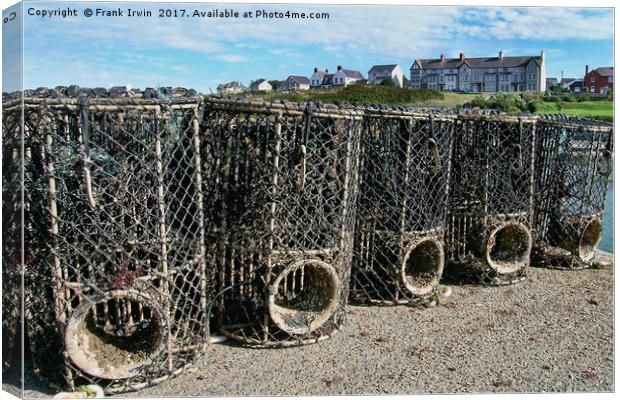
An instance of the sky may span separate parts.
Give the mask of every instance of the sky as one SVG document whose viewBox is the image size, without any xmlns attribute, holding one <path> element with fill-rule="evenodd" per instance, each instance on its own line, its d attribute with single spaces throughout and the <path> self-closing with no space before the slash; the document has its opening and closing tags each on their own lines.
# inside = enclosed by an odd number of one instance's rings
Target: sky
<svg viewBox="0 0 620 400">
<path fill-rule="evenodd" d="M 77 84 L 84 87 L 104 87 L 123 85 L 134 87 L 181 86 L 207 93 L 220 83 L 237 80 L 247 85 L 256 78 L 284 80 L 288 75 L 311 76 L 314 67 L 335 71 L 338 65 L 361 71 L 365 76 L 372 65 L 399 63 L 406 77 L 415 58 L 457 57 L 462 52 L 468 57 L 496 56 L 500 49 L 506 55 L 539 55 L 544 48 L 548 77 L 582 77 L 585 67 L 613 66 L 613 9 L 561 8 L 542 7 L 514 8 L 414 6 L 340 6 L 285 4 L 262 6 L 243 4 L 125 3 L 29 2 L 24 5 L 23 27 L 24 88 Z M 242 14 L 246 11 L 328 12 L 329 19 L 244 18 L 228 19 L 194 17 L 158 18 L 158 8 L 184 9 L 188 12 L 233 9 Z M 30 7 L 37 10 L 76 9 L 79 16 L 45 17 L 27 14 Z M 126 12 L 123 17 L 84 17 L 85 8 L 111 10 L 120 8 Z M 3 62 L 3 92 L 19 88 L 14 70 Z M 19 53 L 19 40 L 7 43 L 8 24 L 3 24 L 5 57 Z M 131 18 L 126 15 L 127 8 L 152 10 L 151 18 Z"/>
</svg>

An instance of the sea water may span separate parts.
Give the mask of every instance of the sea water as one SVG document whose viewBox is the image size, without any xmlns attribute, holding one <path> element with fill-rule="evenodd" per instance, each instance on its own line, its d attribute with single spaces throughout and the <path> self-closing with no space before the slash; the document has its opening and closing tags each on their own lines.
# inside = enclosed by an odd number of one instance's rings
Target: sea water
<svg viewBox="0 0 620 400">
<path fill-rule="evenodd" d="M 613 233 L 614 200 L 614 185 L 613 180 L 608 184 L 608 189 L 605 207 L 603 214 L 603 228 L 602 239 L 599 246 L 600 249 L 609 252 L 613 252 Z"/>
</svg>

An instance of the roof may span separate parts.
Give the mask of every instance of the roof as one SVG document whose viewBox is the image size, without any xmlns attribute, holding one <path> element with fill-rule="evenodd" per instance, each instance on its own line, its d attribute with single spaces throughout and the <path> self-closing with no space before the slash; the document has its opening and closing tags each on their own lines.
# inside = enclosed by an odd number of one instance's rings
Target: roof
<svg viewBox="0 0 620 400">
<path fill-rule="evenodd" d="M 356 79 L 365 79 L 363 75 L 358 71 L 354 70 L 343 69 L 341 70 L 345 75 L 346 77 Z"/>
<path fill-rule="evenodd" d="M 614 74 L 614 67 L 601 67 L 596 69 L 596 72 L 602 76 L 613 76 Z"/>
<path fill-rule="evenodd" d="M 324 75 L 325 77 L 326 72 L 324 71 L 318 70 L 318 71 L 313 73 L 313 75 L 318 75 L 320 79 L 323 79 Z"/>
<path fill-rule="evenodd" d="M 513 56 L 515 57 L 505 56 L 501 58 L 497 57 L 464 58 L 463 62 L 460 58 L 455 58 L 449 59 L 445 57 L 443 61 L 440 59 L 418 59 L 414 61 L 414 65 L 417 64 L 423 69 L 457 69 L 464 63 L 471 68 L 511 68 L 525 65 L 533 59 L 536 64 L 541 65 L 542 61 L 542 57 L 538 56 Z"/>
<path fill-rule="evenodd" d="M 583 84 L 583 80 L 579 79 L 581 80 L 576 80 L 569 85 L 570 87 L 577 86 L 582 86 Z"/>
<path fill-rule="evenodd" d="M 382 71 L 387 69 L 387 70 L 391 72 L 392 71 L 397 67 L 398 67 L 398 64 L 391 64 L 387 65 L 375 65 L 368 71 L 369 75 L 371 72 L 378 71 Z"/>
<path fill-rule="evenodd" d="M 562 84 L 570 83 L 575 81 L 577 79 L 575 78 L 562 78 L 560 82 Z"/>
<path fill-rule="evenodd" d="M 304 76 L 298 76 L 290 75 L 286 80 L 291 79 L 295 81 L 300 84 L 310 84 L 310 79 Z"/>
</svg>

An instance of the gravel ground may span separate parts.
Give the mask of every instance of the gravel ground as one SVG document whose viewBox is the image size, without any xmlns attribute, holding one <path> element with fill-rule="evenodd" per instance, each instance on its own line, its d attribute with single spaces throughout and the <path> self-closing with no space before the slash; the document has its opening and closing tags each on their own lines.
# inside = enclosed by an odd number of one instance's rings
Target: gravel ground
<svg viewBox="0 0 620 400">
<path fill-rule="evenodd" d="M 201 396 L 368 394 L 408 394 L 427 393 L 613 391 L 613 269 L 562 271 L 532 268 L 529 280 L 515 286 L 503 287 L 455 286 L 447 304 L 427 309 L 400 307 L 349 307 L 349 318 L 345 330 L 329 340 L 314 345 L 285 349 L 247 349 L 229 343 L 212 345 L 203 359 L 204 367 L 190 369 L 188 373 L 155 387 L 124 395 L 128 397 Z M 40 385 L 33 378 L 27 379 L 32 389 L 26 392 L 26 397 L 41 397 Z"/>
</svg>

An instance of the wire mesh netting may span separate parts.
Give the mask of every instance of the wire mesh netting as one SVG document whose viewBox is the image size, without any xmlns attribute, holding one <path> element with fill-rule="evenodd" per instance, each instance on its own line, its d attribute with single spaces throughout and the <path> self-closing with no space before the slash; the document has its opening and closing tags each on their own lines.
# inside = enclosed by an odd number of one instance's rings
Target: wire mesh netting
<svg viewBox="0 0 620 400">
<path fill-rule="evenodd" d="M 574 117 L 548 116 L 540 120 L 536 146 L 535 205 L 535 243 L 533 258 L 536 265 L 552 268 L 581 269 L 592 265 L 602 234 L 603 224 L 602 215 L 612 171 L 613 128 L 611 124 L 598 121 L 586 120 Z"/>
<path fill-rule="evenodd" d="M 351 252 L 353 236 L 361 113 L 353 110 L 322 108 L 315 105 L 272 104 L 221 99 L 207 101 L 203 120 L 204 154 L 207 176 L 204 183 L 213 191 L 205 193 L 205 209 L 209 211 L 208 263 L 218 272 L 214 279 L 215 292 L 223 292 L 217 303 L 218 325 L 223 334 L 252 346 L 283 346 L 315 342 L 335 334 L 344 322 L 344 308 L 348 294 Z"/>
<path fill-rule="evenodd" d="M 444 264 L 444 252 L 443 239 L 451 150 L 455 117 L 393 110 L 369 111 L 366 116 L 360 165 L 360 192 L 358 205 L 350 300 L 355 303 L 394 304 L 419 304 L 428 301 L 434 294 L 442 275 Z"/>
<path fill-rule="evenodd" d="M 10 113 L 4 112 L 2 120 L 2 139 L 3 143 L 2 158 L 2 308 L 2 352 L 3 370 L 12 367 L 20 370 L 22 361 L 21 344 L 23 299 L 22 284 L 22 250 L 21 209 L 22 190 L 21 135 L 22 128 L 21 119 L 21 113 Z"/>
<path fill-rule="evenodd" d="M 5 114 L 24 114 L 23 148 L 24 176 L 25 319 L 34 365 L 42 375 L 56 382 L 66 381 L 70 388 L 81 382 L 97 382 L 109 392 L 131 390 L 157 382 L 177 373 L 197 356 L 208 341 L 206 273 L 204 261 L 204 239 L 198 122 L 199 98 L 170 101 L 80 98 L 76 99 L 26 99 L 24 104 L 5 104 Z M 7 129 L 4 135 L 15 138 L 21 131 Z"/>
<path fill-rule="evenodd" d="M 535 127 L 537 119 L 533 117 L 519 117 L 504 115 L 461 115 L 458 119 L 458 132 L 455 136 L 450 183 L 450 204 L 447 218 L 446 239 L 448 262 L 445 275 L 454 278 L 472 280 L 485 284 L 505 284 L 517 282 L 525 278 L 529 264 L 532 241 L 531 232 Z"/>
</svg>

